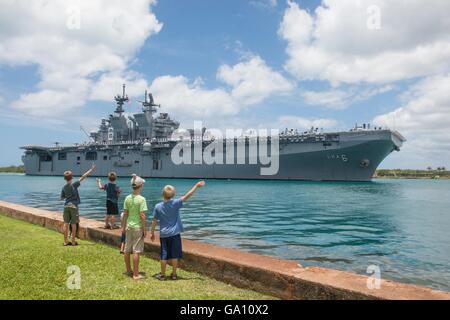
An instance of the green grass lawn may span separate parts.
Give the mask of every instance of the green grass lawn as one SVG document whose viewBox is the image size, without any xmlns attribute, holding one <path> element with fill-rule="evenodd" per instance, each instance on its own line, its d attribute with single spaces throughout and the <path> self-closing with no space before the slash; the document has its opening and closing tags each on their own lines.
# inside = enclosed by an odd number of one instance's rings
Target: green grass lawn
<svg viewBox="0 0 450 320">
<path fill-rule="evenodd" d="M 145 257 L 141 257 L 140 271 L 147 273 L 147 279 L 137 281 L 123 275 L 124 268 L 123 257 L 116 248 L 87 241 L 79 241 L 79 247 L 62 247 L 63 238 L 61 234 L 41 227 L 0 215 L 0 251 L 2 256 L 0 260 L 0 299 L 268 299 L 272 298 L 252 291 L 240 289 L 212 279 L 196 273 L 179 270 L 179 281 L 158 281 L 151 276 L 159 272 L 159 262 Z M 67 268 L 72 265 L 80 267 L 81 289 L 67 289 L 66 282 L 68 278 Z"/>
</svg>

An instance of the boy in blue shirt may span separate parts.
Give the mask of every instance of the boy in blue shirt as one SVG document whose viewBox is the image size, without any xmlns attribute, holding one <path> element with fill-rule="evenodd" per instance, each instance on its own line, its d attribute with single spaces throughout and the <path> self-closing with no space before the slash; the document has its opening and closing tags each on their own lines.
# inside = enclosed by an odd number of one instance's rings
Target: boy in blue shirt
<svg viewBox="0 0 450 320">
<path fill-rule="evenodd" d="M 117 176 L 115 172 L 109 172 L 108 177 L 109 182 L 103 185 L 100 179 L 96 179 L 98 188 L 105 191 L 107 195 L 106 206 L 105 229 L 116 229 L 115 222 L 115 216 L 119 214 L 118 204 L 118 200 L 121 190 L 116 184 Z"/>
<path fill-rule="evenodd" d="M 175 195 L 175 187 L 168 185 L 165 186 L 162 193 L 164 201 L 157 204 L 154 209 L 151 231 L 151 240 L 154 241 L 155 237 L 154 231 L 159 220 L 160 225 L 160 242 L 161 246 L 160 250 L 161 260 L 161 272 L 155 277 L 160 280 L 165 280 L 167 261 L 171 260 L 173 270 L 171 276 L 172 281 L 178 279 L 176 274 L 178 263 L 178 259 L 182 259 L 182 251 L 181 232 L 184 232 L 180 214 L 180 209 L 185 201 L 187 201 L 195 192 L 199 188 L 205 185 L 205 181 L 198 181 L 192 189 L 179 199 L 172 199 Z"/>
</svg>

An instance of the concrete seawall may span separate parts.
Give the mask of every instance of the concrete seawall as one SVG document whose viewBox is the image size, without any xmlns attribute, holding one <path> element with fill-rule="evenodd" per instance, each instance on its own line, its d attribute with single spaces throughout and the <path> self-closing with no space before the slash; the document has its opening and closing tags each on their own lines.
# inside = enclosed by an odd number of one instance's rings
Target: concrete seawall
<svg viewBox="0 0 450 320">
<path fill-rule="evenodd" d="M 183 250 L 184 258 L 181 265 L 184 269 L 197 272 L 236 286 L 261 292 L 276 296 L 283 299 L 429 299 L 441 299 L 450 300 L 450 293 L 428 289 L 422 287 L 383 280 L 379 289 L 368 289 L 367 284 L 368 277 L 347 272 L 317 267 L 301 267 L 297 262 L 268 257 L 190 240 L 183 240 Z M 9 217 L 25 221 L 57 231 L 62 233 L 63 223 L 61 213 L 38 209 L 0 201 L 0 213 Z M 80 238 L 93 241 L 101 242 L 111 245 L 119 245 L 120 239 L 120 231 L 102 229 L 103 222 L 81 218 L 79 234 Z M 152 243 L 149 237 L 145 240 L 145 255 L 154 258 L 159 258 L 159 238 Z"/>
</svg>

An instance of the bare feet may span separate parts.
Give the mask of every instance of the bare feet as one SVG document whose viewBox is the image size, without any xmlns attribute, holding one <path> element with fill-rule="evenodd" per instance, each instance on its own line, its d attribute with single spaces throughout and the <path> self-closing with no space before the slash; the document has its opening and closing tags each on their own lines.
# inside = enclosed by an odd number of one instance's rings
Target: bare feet
<svg viewBox="0 0 450 320">
<path fill-rule="evenodd" d="M 140 274 L 136 275 L 138 276 L 133 275 L 133 279 L 136 280 L 140 280 L 145 278 L 146 277 Z"/>
</svg>

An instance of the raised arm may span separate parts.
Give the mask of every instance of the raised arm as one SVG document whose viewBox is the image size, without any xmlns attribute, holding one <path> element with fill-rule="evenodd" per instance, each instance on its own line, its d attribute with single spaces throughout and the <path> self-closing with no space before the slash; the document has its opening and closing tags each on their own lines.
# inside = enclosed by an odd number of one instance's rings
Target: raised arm
<svg viewBox="0 0 450 320">
<path fill-rule="evenodd" d="M 96 180 L 98 188 L 101 190 L 104 190 L 103 186 L 101 182 L 101 179 L 97 178 Z"/>
<path fill-rule="evenodd" d="M 93 163 L 91 168 L 92 169 L 90 169 L 79 178 L 79 182 L 81 182 L 89 176 L 96 168 L 95 162 L 94 165 Z"/>
<path fill-rule="evenodd" d="M 202 181 L 197 182 L 192 189 L 187 192 L 186 194 L 181 197 L 181 200 L 184 202 L 188 200 L 195 192 L 197 189 L 203 187 L 205 185 L 205 181 L 202 180 Z"/>
</svg>

